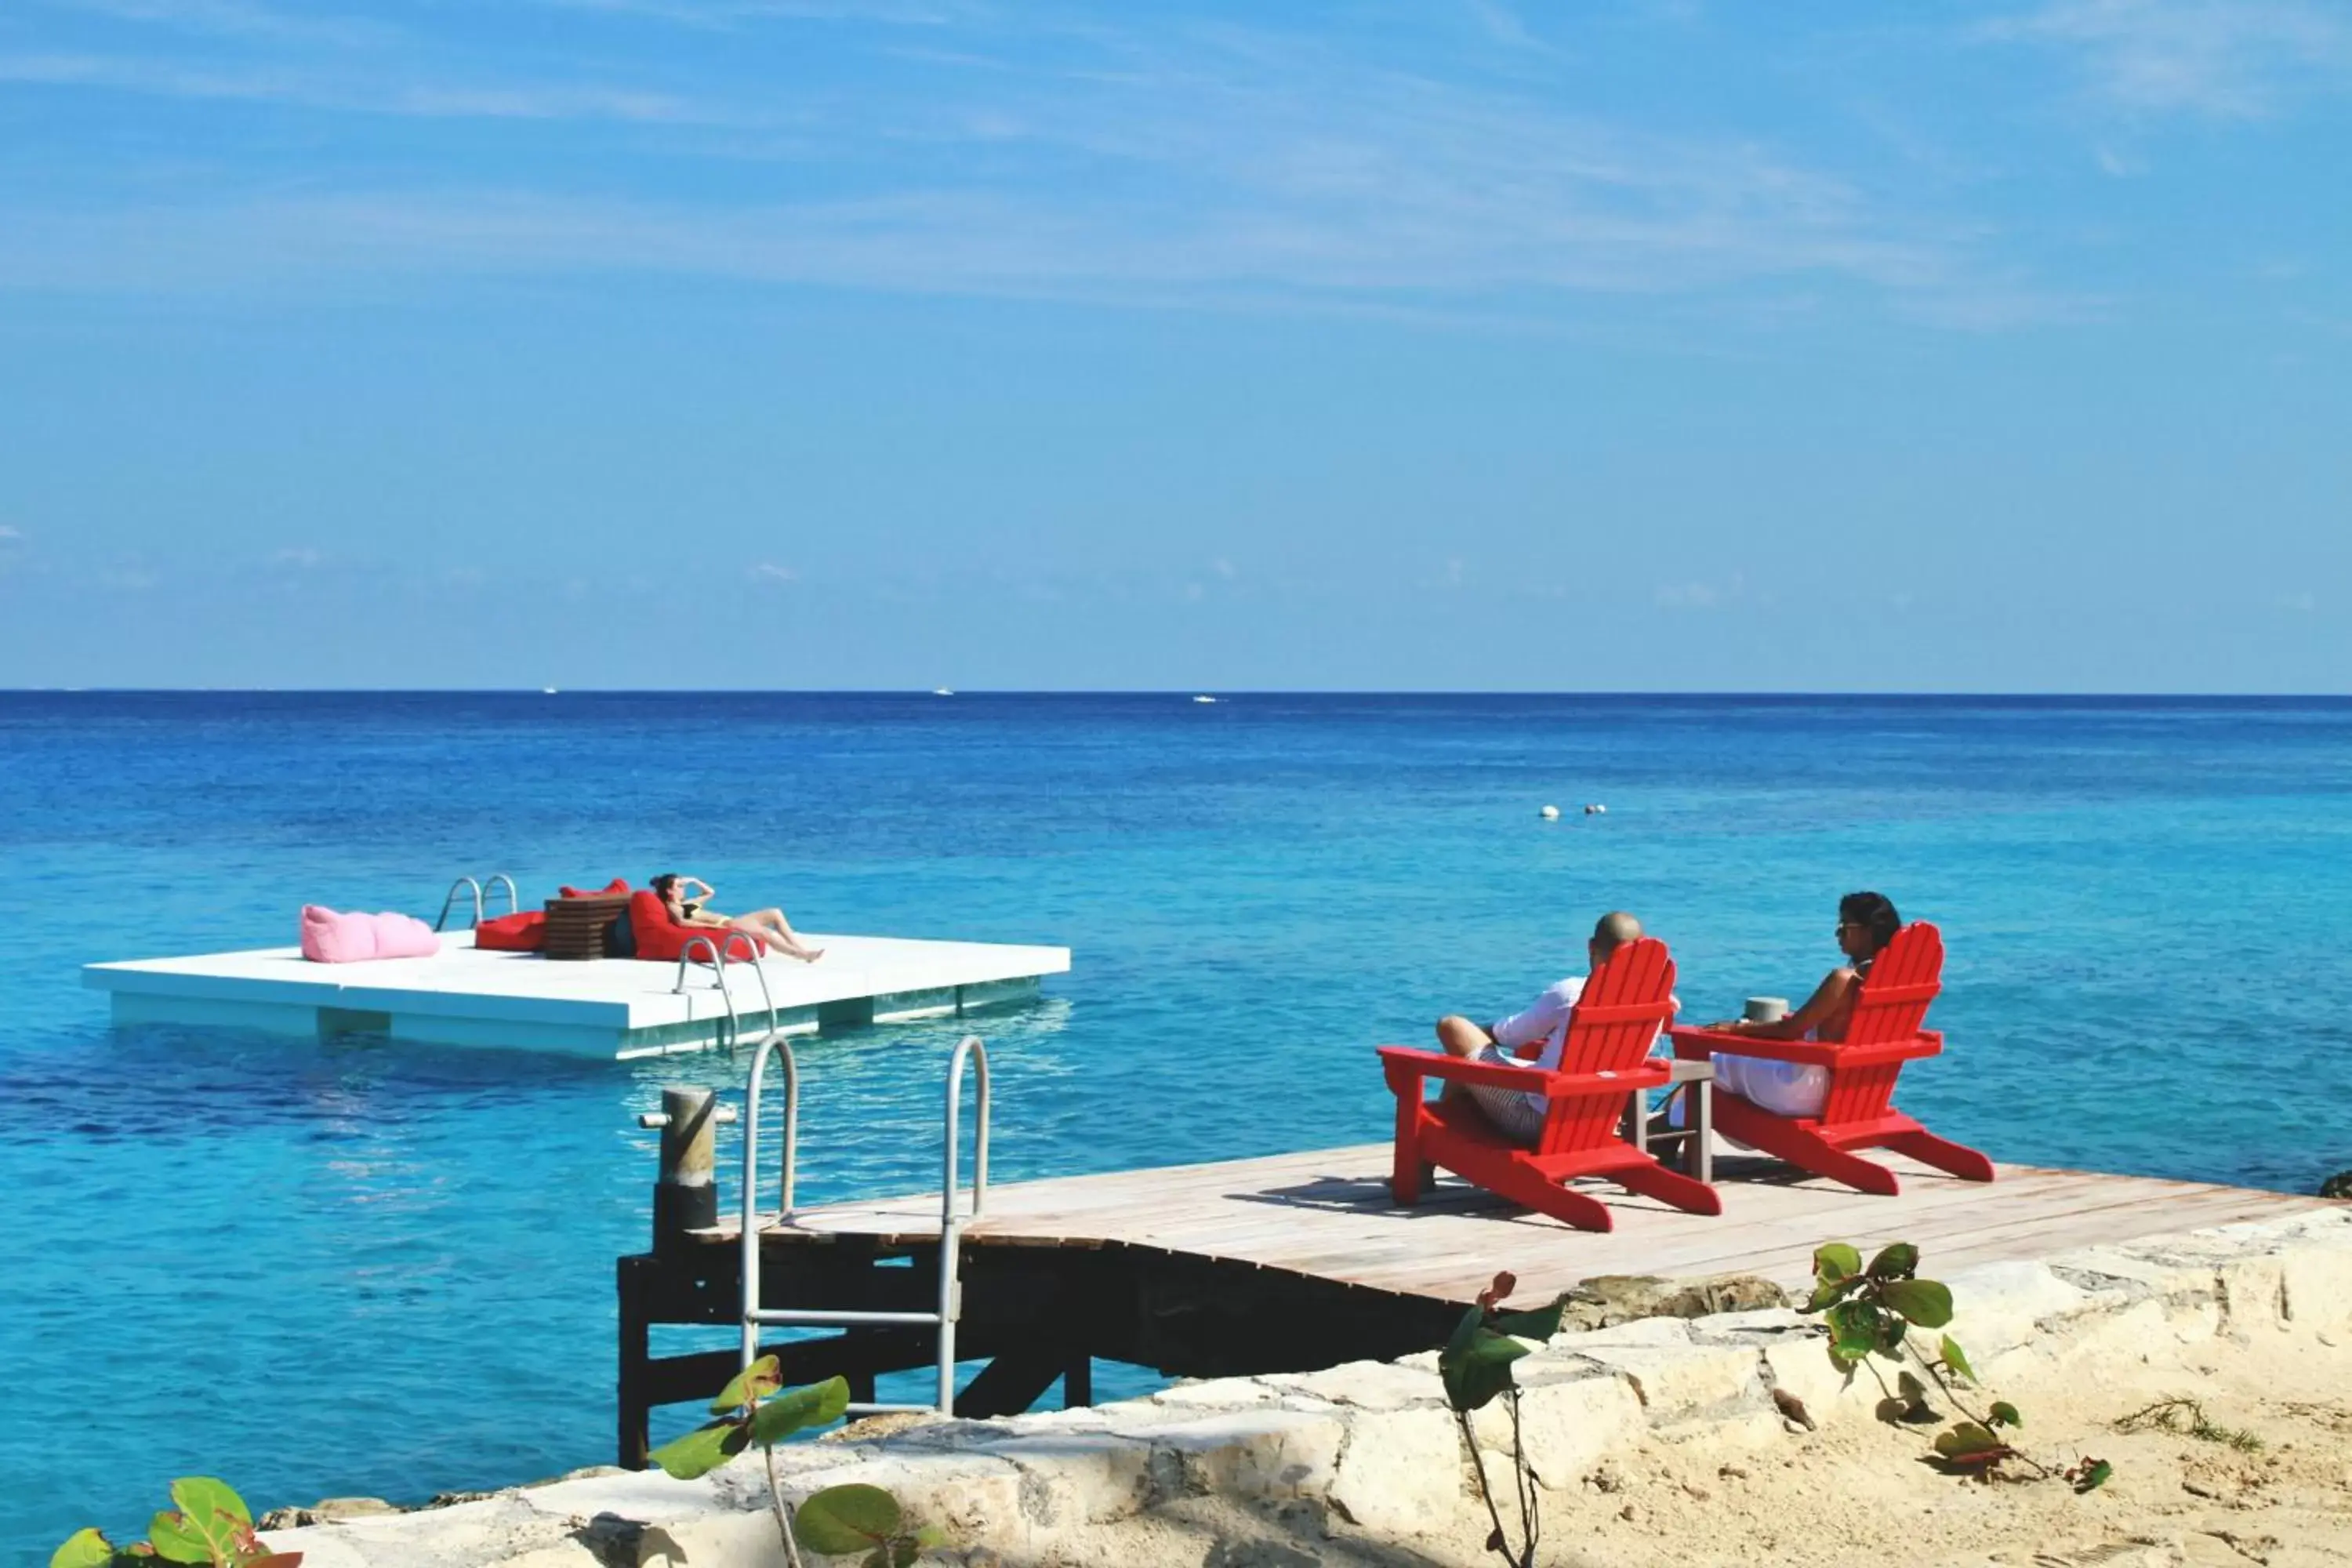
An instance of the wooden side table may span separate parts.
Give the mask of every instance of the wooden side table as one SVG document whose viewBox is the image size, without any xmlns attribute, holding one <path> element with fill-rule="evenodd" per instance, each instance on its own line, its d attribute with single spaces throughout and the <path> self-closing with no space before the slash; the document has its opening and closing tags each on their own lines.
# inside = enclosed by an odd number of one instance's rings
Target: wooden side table
<svg viewBox="0 0 2352 1568">
<path fill-rule="evenodd" d="M 546 900 L 543 906 L 546 918 L 541 952 L 545 959 L 560 961 L 585 961 L 604 958 L 606 934 L 628 904 L 627 895 L 594 895 Z"/>
<path fill-rule="evenodd" d="M 1678 1058 L 1672 1059 L 1667 1104 L 1675 1093 L 1683 1093 L 1692 1106 L 1686 1129 L 1661 1136 L 1680 1141 L 1684 1171 L 1703 1184 L 1712 1181 L 1712 1090 L 1715 1074 L 1711 1060 L 1685 1060 Z M 1649 1115 L 1644 1095 L 1637 1092 L 1630 1096 L 1627 1119 L 1631 1123 L 1631 1138 L 1637 1148 L 1647 1153 L 1650 1145 Z"/>
</svg>

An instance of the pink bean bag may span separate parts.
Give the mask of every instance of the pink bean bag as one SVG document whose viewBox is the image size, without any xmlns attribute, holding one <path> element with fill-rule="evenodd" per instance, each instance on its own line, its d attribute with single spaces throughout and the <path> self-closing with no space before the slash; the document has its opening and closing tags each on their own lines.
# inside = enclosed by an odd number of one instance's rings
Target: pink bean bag
<svg viewBox="0 0 2352 1568">
<path fill-rule="evenodd" d="M 400 913 L 341 913 L 312 904 L 302 909 L 300 945 L 304 958 L 318 963 L 348 963 L 376 959 L 434 956 L 439 950 L 439 937 L 423 921 Z"/>
</svg>

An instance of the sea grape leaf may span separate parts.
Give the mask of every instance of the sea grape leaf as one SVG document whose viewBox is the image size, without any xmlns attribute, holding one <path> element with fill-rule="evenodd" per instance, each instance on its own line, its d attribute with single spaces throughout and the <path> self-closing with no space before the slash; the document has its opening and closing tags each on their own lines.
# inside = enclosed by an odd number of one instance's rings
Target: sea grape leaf
<svg viewBox="0 0 2352 1568">
<path fill-rule="evenodd" d="M 48 1568 L 110 1568 L 115 1560 L 115 1551 L 101 1531 L 94 1528 L 85 1528 L 68 1539 L 53 1552 Z"/>
<path fill-rule="evenodd" d="M 2078 1493 L 2087 1492 L 2103 1485 L 2113 1476 L 2113 1465 L 2103 1459 L 2095 1459 L 2088 1462 L 2075 1481 L 2075 1489 Z"/>
<path fill-rule="evenodd" d="M 189 1477 L 173 1480 L 170 1492 L 177 1509 L 157 1512 L 150 1525 L 150 1541 L 155 1555 L 165 1562 L 186 1564 L 234 1563 L 248 1553 L 245 1551 L 252 1542 L 252 1518 L 241 1498 L 226 1484 L 212 1477 Z"/>
<path fill-rule="evenodd" d="M 1466 1352 L 1452 1359 L 1441 1358 L 1441 1377 L 1450 1406 L 1459 1413 L 1480 1409 L 1513 1385 L 1511 1363 L 1529 1352 L 1529 1347 L 1517 1340 L 1481 1328 L 1473 1337 Z"/>
<path fill-rule="evenodd" d="M 1832 1335 L 1830 1352 L 1833 1363 L 1843 1368 L 1858 1364 L 1884 1342 L 1885 1315 L 1875 1306 L 1864 1300 L 1847 1300 L 1829 1309 L 1825 1316 Z"/>
<path fill-rule="evenodd" d="M 1533 1310 L 1498 1314 L 1489 1327 L 1497 1333 L 1540 1342 L 1549 1340 L 1559 1332 L 1560 1321 L 1570 1298 L 1564 1293 L 1548 1307 Z"/>
<path fill-rule="evenodd" d="M 846 1379 L 837 1376 L 820 1384 L 784 1391 L 763 1403 L 751 1415 L 750 1425 L 751 1440 L 763 1445 L 777 1442 L 797 1431 L 830 1424 L 845 1415 L 850 1397 Z"/>
<path fill-rule="evenodd" d="M 217 1562 L 210 1541 L 186 1516 L 176 1510 L 163 1510 L 155 1514 L 149 1524 L 148 1542 L 155 1556 L 163 1562 L 186 1565 L 208 1565 Z"/>
<path fill-rule="evenodd" d="M 1908 1279 L 1888 1281 L 1882 1286 L 1880 1295 L 1886 1306 L 1922 1329 L 1940 1329 L 1950 1322 L 1954 1314 L 1949 1289 L 1938 1281 Z"/>
<path fill-rule="evenodd" d="M 1813 1259 L 1816 1280 L 1822 1283 L 1831 1283 L 1860 1274 L 1863 1268 L 1861 1257 L 1857 1249 L 1846 1243 L 1830 1243 L 1817 1248 Z"/>
<path fill-rule="evenodd" d="M 1806 1312 L 1819 1312 L 1843 1300 L 1867 1282 L 1864 1277 L 1857 1275 L 1818 1284 L 1802 1310 Z"/>
<path fill-rule="evenodd" d="M 1881 1316 L 1879 1350 L 1891 1358 L 1899 1354 L 1909 1326 L 1902 1317 L 1886 1312 Z"/>
<path fill-rule="evenodd" d="M 777 1357 L 772 1354 L 761 1356 L 737 1374 L 712 1401 L 709 1407 L 714 1414 L 727 1414 L 756 1399 L 765 1400 L 783 1387 Z"/>
<path fill-rule="evenodd" d="M 911 1568 L 920 1555 L 922 1548 L 910 1540 L 900 1540 L 876 1550 L 862 1560 L 861 1568 Z"/>
<path fill-rule="evenodd" d="M 1971 1366 L 1959 1344 L 1948 1334 L 1941 1338 L 1940 1349 L 1942 1361 L 1947 1367 L 1968 1383 L 1974 1384 L 1978 1381 Z"/>
<path fill-rule="evenodd" d="M 1966 1465 L 1987 1463 L 2008 1453 L 2010 1449 L 2000 1437 L 1984 1426 L 1972 1422 L 1962 1422 L 1934 1438 L 1933 1447 L 1937 1454 L 1952 1463 Z"/>
<path fill-rule="evenodd" d="M 889 1493 L 877 1487 L 855 1483 L 820 1489 L 803 1501 L 794 1513 L 793 1530 L 800 1545 L 824 1554 L 847 1554 L 886 1545 L 899 1536 L 903 1519 L 898 1503 Z"/>
<path fill-rule="evenodd" d="M 1440 1355 L 1441 1366 L 1450 1358 L 1458 1358 L 1466 1353 L 1475 1335 L 1485 1325 L 1486 1310 L 1485 1306 L 1474 1305 L 1465 1311 L 1450 1336 Z"/>
<path fill-rule="evenodd" d="M 1990 1424 L 1995 1426 L 2021 1427 L 2023 1424 L 2021 1415 L 2014 1405 L 2007 1402 L 1996 1402 L 1991 1405 L 1988 1414 Z"/>
<path fill-rule="evenodd" d="M 750 1436 L 746 1422 L 731 1419 L 711 1422 L 652 1451 L 649 1458 L 673 1479 L 694 1479 L 710 1472 L 749 1446 Z"/>
<path fill-rule="evenodd" d="M 210 1520 L 216 1515 L 225 1515 L 236 1523 L 251 1526 L 252 1515 L 240 1496 L 222 1480 L 209 1477 L 189 1477 L 173 1480 L 169 1494 L 181 1511 L 192 1519 Z"/>
<path fill-rule="evenodd" d="M 1919 1261 L 1919 1252 L 1917 1247 L 1906 1242 L 1898 1242 L 1885 1247 L 1871 1260 L 1866 1271 L 1869 1278 L 1882 1281 L 1910 1278 L 1915 1274 Z"/>
</svg>

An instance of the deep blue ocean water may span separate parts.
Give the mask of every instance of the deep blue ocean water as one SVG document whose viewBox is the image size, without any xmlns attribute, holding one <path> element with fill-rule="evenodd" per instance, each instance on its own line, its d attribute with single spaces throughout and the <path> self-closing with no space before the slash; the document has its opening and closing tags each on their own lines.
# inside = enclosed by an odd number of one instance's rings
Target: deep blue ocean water
<svg viewBox="0 0 2352 1568">
<path fill-rule="evenodd" d="M 1928 1122 L 2004 1158 L 2305 1190 L 2352 1155 L 2352 701 L 1371 697 L 660 695 L 0 694 L 0 859 L 16 911 L 0 924 L 0 1192 L 4 1192 L 0 1561 L 34 1560 L 82 1522 L 136 1532 L 174 1474 L 221 1473 L 262 1507 L 357 1491 L 410 1500 L 610 1460 L 614 1257 L 645 1242 L 654 1138 L 634 1125 L 666 1080 L 736 1081 L 723 1057 L 635 1064 L 158 1027 L 114 1030 L 82 963 L 289 942 L 301 902 L 434 912 L 453 876 L 509 870 L 535 900 L 559 883 L 688 869 L 736 902 L 780 902 L 804 930 L 1068 943 L 1076 966 L 1037 1005 L 982 1019 L 997 1070 L 996 1173 L 1005 1178 L 1262 1153 L 1383 1138 L 1389 1120 L 1371 1045 L 1422 1037 L 1441 1011 L 1503 1012 L 1574 968 L 1593 915 L 1627 906 L 1674 944 L 1691 1014 L 1716 1016 L 1759 990 L 1798 996 L 1832 963 L 1836 896 L 1869 886 L 1947 931 L 1946 1057 L 1906 1073 L 1906 1102 Z M 940 1080 L 955 1024 L 838 1035 L 805 1047 L 803 1196 L 816 1200 L 934 1184 Z"/>
</svg>

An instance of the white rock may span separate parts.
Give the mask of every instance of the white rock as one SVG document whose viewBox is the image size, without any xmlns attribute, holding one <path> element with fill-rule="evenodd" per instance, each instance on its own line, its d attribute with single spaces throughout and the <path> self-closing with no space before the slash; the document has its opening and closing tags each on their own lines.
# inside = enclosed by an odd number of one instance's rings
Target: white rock
<svg viewBox="0 0 2352 1568">
<path fill-rule="evenodd" d="M 637 1568 L 705 1568 L 722 1563 L 728 1568 L 786 1568 L 789 1560 L 782 1545 L 779 1530 L 772 1515 L 762 1512 L 671 1521 L 649 1526 L 639 1540 Z M 311 1568 L 306 1556 L 304 1568 Z"/>
<path fill-rule="evenodd" d="M 1590 1348 L 1673 1346 L 1688 1345 L 1694 1338 L 1691 1321 L 1668 1316 L 1638 1319 L 1602 1329 L 1561 1333 L 1549 1341 L 1549 1348 L 1558 1351 L 1583 1352 Z"/>
<path fill-rule="evenodd" d="M 2338 1244 L 2294 1246 L 2281 1258 L 2284 1302 L 2293 1326 L 2298 1330 L 2323 1331 L 2342 1327 L 2352 1319 L 2352 1247 Z"/>
<path fill-rule="evenodd" d="M 1793 1342 L 1764 1347 L 1759 1354 L 1769 1371 L 1771 1384 L 1801 1400 L 1815 1423 L 1824 1425 L 1830 1420 L 1857 1408 L 1870 1410 L 1880 1396 L 1875 1384 L 1864 1373 L 1842 1372 L 1828 1357 L 1825 1338 Z"/>
<path fill-rule="evenodd" d="M 992 1446 L 986 1452 L 1014 1466 L 1021 1475 L 1020 1500 L 1024 1515 L 1035 1529 L 1050 1534 L 1132 1516 L 1146 1505 L 1151 1489 L 1150 1447 L 1134 1436 L 1095 1431 L 1050 1433 L 1021 1436 Z"/>
<path fill-rule="evenodd" d="M 1580 1352 L 1596 1363 L 1628 1379 L 1653 1423 L 1679 1418 L 1749 1396 L 1761 1397 L 1758 1352 L 1748 1348 L 1689 1345 L 1681 1347 L 1594 1348 Z"/>
<path fill-rule="evenodd" d="M 1270 1408 L 1221 1415 L 1150 1429 L 1155 1489 L 1171 1495 L 1215 1494 L 1251 1499 L 1303 1497 L 1328 1492 L 1347 1427 L 1334 1415 Z"/>
<path fill-rule="evenodd" d="M 1364 1530 L 1384 1534 L 1423 1532 L 1457 1506 L 1463 1493 L 1463 1468 L 1459 1431 L 1450 1409 L 1408 1408 L 1360 1413 L 1349 1424 L 1348 1442 L 1330 1488 L 1329 1500 L 1343 1516 Z"/>
<path fill-rule="evenodd" d="M 1267 1379 L 1268 1384 L 1332 1404 L 1372 1410 L 1395 1410 L 1416 1405 L 1444 1402 L 1443 1381 L 1433 1372 L 1370 1361 L 1347 1363 L 1317 1373 Z"/>
<path fill-rule="evenodd" d="M 1028 1547 L 1031 1524 L 1024 1506 L 1024 1474 L 1004 1459 L 979 1452 L 942 1453 L 882 1453 L 823 1478 L 823 1485 L 859 1484 L 876 1486 L 890 1493 L 915 1522 L 937 1527 L 961 1547 L 985 1546 L 1000 1551 L 1023 1551 Z"/>
<path fill-rule="evenodd" d="M 1153 1404 L 1190 1410 L 1235 1409 L 1274 1404 L 1275 1391 L 1260 1381 L 1244 1378 L 1223 1378 L 1174 1385 L 1149 1396 Z"/>
<path fill-rule="evenodd" d="M 1644 1408 L 1629 1380 L 1615 1375 L 1590 1375 L 1571 1381 L 1555 1382 L 1525 1388 L 1521 1394 L 1520 1426 L 1526 1457 L 1542 1486 L 1555 1491 L 1577 1485 L 1601 1456 L 1645 1426 Z M 1511 1447 L 1508 1407 L 1499 1399 L 1477 1412 L 1473 1418 L 1474 1434 L 1480 1447 L 1496 1455 L 1507 1455 Z M 1754 1352 L 1743 1352 L 1752 1370 Z"/>
</svg>

